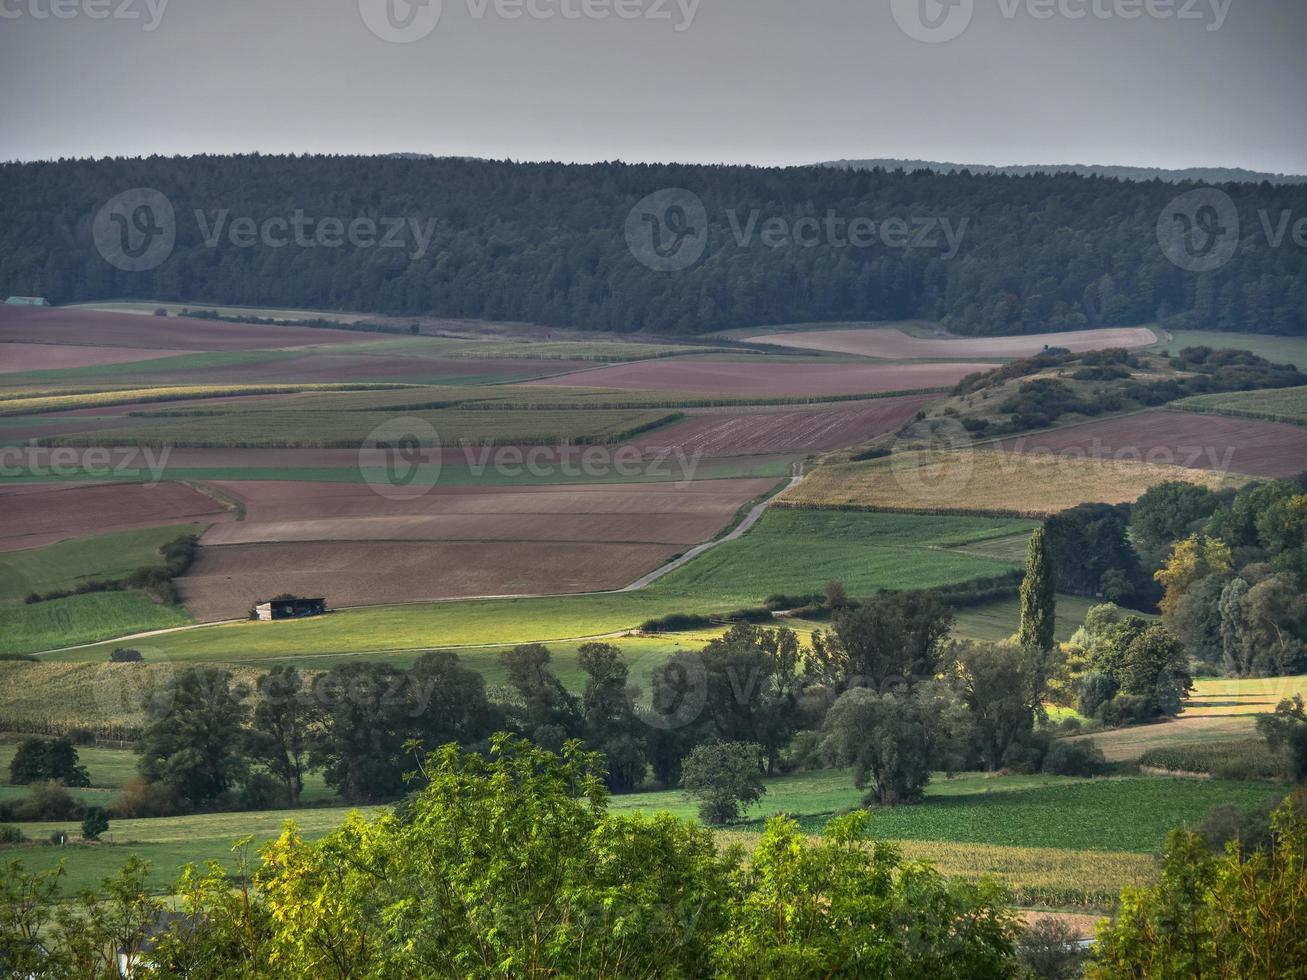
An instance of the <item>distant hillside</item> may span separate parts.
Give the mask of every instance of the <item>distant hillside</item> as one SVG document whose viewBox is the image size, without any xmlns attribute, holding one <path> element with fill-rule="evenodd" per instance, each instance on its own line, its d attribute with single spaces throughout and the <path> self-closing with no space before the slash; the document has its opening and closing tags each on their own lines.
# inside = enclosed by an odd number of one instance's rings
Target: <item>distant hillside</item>
<svg viewBox="0 0 1307 980">
<path fill-rule="evenodd" d="M 1258 214 L 1307 215 L 1307 185 L 1230 184 L 1239 239 L 1224 263 L 1198 275 L 1169 260 L 1158 243 L 1158 226 L 1176 193 L 1171 184 L 1089 179 L 1072 174 L 1025 176 L 730 166 L 526 163 L 413 157 L 250 155 L 0 163 L 0 295 L 43 296 L 60 303 L 134 297 L 205 304 L 529 322 L 550 327 L 684 335 L 794 323 L 929 319 L 963 335 L 990 336 L 1159 323 L 1170 329 L 1213 329 L 1307 336 L 1307 250 L 1269 239 Z M 151 188 L 160 212 L 126 191 Z M 357 221 L 374 232 L 345 241 Z"/>
<path fill-rule="evenodd" d="M 851 170 L 870 170 L 876 168 L 911 171 L 924 169 L 942 173 L 966 170 L 978 174 L 1001 174 L 1017 176 L 1039 173 L 1073 173 L 1080 176 L 1093 176 L 1135 181 L 1161 180 L 1172 183 L 1188 181 L 1209 184 L 1267 182 L 1276 185 L 1307 183 L 1307 175 L 1277 174 L 1251 171 L 1239 168 L 1192 168 L 1180 170 L 1123 166 L 1067 164 L 1044 164 L 1001 166 L 978 164 L 965 164 L 919 160 L 882 158 L 875 159 L 829 161 L 818 165 Z"/>
</svg>

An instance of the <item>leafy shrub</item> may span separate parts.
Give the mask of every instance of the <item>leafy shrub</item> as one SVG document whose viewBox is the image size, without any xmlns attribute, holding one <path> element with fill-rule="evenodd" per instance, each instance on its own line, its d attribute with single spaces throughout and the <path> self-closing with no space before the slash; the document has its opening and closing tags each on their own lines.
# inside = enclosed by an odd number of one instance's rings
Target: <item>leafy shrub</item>
<svg viewBox="0 0 1307 980">
<path fill-rule="evenodd" d="M 14 845 L 23 843 L 26 839 L 20 828 L 9 824 L 4 824 L 0 826 L 0 845 Z"/>
<path fill-rule="evenodd" d="M 1104 724 L 1111 726 L 1127 725 L 1150 720 L 1154 715 L 1148 696 L 1143 695 L 1120 694 L 1101 705 L 1095 714 Z"/>
<path fill-rule="evenodd" d="M 711 624 L 709 617 L 695 614 L 673 613 L 664 616 L 648 620 L 641 624 L 640 631 L 650 633 L 672 632 L 708 628 Z"/>
<path fill-rule="evenodd" d="M 109 829 L 109 823 L 107 811 L 103 808 L 98 806 L 90 806 L 85 809 L 81 825 L 82 835 L 85 840 L 92 841 L 98 841 L 103 833 Z"/>
<path fill-rule="evenodd" d="M 872 448 L 850 455 L 850 462 L 868 461 L 887 457 L 891 455 L 891 450 L 886 448 Z"/>
<path fill-rule="evenodd" d="M 819 601 L 820 597 L 814 594 L 794 595 L 779 593 L 767 596 L 762 605 L 772 611 L 790 610 L 805 606 L 814 602 Z"/>
<path fill-rule="evenodd" d="M 76 819 L 80 813 L 79 806 L 62 785 L 54 782 L 35 784 L 27 797 L 0 801 L 0 820 L 23 822 L 62 821 Z"/>
<path fill-rule="evenodd" d="M 110 662 L 117 663 L 133 663 L 143 661 L 143 656 L 139 650 L 119 647 L 114 649 L 110 655 Z"/>
<path fill-rule="evenodd" d="M 133 777 L 122 786 L 112 803 L 110 809 L 111 815 L 117 818 L 138 818 L 172 816 L 178 813 L 183 809 L 167 787 L 160 783 L 150 782 L 141 777 Z"/>
<path fill-rule="evenodd" d="M 1092 740 L 1075 740 L 1060 739 L 1053 742 L 1043 760 L 1043 771 L 1051 774 L 1067 776 L 1094 776 L 1100 774 L 1106 766 L 1106 760 L 1103 753 Z"/>
</svg>

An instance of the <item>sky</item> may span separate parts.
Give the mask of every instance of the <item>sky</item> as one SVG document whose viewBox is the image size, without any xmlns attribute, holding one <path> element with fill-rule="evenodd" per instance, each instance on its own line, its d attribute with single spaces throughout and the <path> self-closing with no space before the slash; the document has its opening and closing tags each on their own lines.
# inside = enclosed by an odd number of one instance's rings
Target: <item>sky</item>
<svg viewBox="0 0 1307 980">
<path fill-rule="evenodd" d="M 0 0 L 0 160 L 238 152 L 424 153 L 532 160 L 616 160 L 800 164 L 839 158 L 900 157 L 989 164 L 1076 163 L 1167 167 L 1229 166 L 1307 174 L 1307 0 L 418 0 L 112 0 Z"/>
</svg>

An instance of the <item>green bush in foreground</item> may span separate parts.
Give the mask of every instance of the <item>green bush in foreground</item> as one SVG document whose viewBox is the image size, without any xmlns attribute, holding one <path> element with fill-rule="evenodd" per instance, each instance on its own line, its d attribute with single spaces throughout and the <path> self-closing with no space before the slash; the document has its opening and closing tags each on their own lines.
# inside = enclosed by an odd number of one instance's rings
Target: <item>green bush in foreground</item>
<svg viewBox="0 0 1307 980">
<path fill-rule="evenodd" d="M 1237 844 L 1228 844 L 1224 856 L 1213 856 L 1201 835 L 1175 830 L 1168 840 L 1161 881 L 1151 889 L 1124 890 L 1117 922 L 1101 926 L 1093 963 L 1086 975 L 1094 980 L 1209 978 L 1235 980 L 1250 977 L 1302 977 L 1307 963 L 1307 818 L 1288 801 L 1272 817 L 1272 846 L 1244 855 Z"/>
<path fill-rule="evenodd" d="M 570 741 L 560 757 L 500 734 L 487 758 L 446 746 L 421 761 L 426 786 L 399 812 L 352 816 L 343 827 L 315 843 L 305 842 L 292 825 L 262 852 L 262 865 L 232 880 L 219 864 L 185 874 L 177 889 L 184 918 L 156 940 L 133 977 L 319 978 L 370 977 L 761 977 L 996 978 L 1011 975 L 1017 925 L 996 885 L 950 882 L 925 864 L 904 861 L 894 846 L 867 840 L 865 813 L 839 818 L 815 844 L 791 820 L 772 820 L 748 866 L 739 847 L 720 850 L 710 830 L 668 815 L 609 814 L 601 758 Z M 14 862 L 0 876 L 0 963 L 51 978 L 109 976 L 114 949 L 140 950 L 163 905 L 145 896 L 143 865 L 134 860 L 102 890 L 51 910 L 59 871 L 29 876 Z M 49 947 L 49 959 L 33 960 L 32 940 L 39 932 Z"/>
</svg>

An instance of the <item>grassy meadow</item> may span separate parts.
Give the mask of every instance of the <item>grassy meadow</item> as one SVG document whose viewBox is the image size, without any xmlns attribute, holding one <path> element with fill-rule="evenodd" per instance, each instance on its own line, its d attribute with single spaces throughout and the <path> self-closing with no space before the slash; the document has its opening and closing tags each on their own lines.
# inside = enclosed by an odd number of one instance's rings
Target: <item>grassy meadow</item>
<svg viewBox="0 0 1307 980">
<path fill-rule="evenodd" d="M 139 592 L 120 591 L 82 594 L 32 605 L 0 606 L 0 654 L 25 654 L 49 649 L 52 645 L 69 646 L 94 643 L 111 638 L 190 624 L 192 620 L 183 607 L 157 604 Z M 102 659 L 108 654 L 106 650 L 95 659 Z"/>
<path fill-rule="evenodd" d="M 122 531 L 65 541 L 45 547 L 0 553 L 0 605 L 21 603 L 27 594 L 71 590 L 89 580 L 120 579 L 138 568 L 160 563 L 159 548 L 182 535 L 203 533 L 205 525 L 190 524 Z"/>
</svg>

